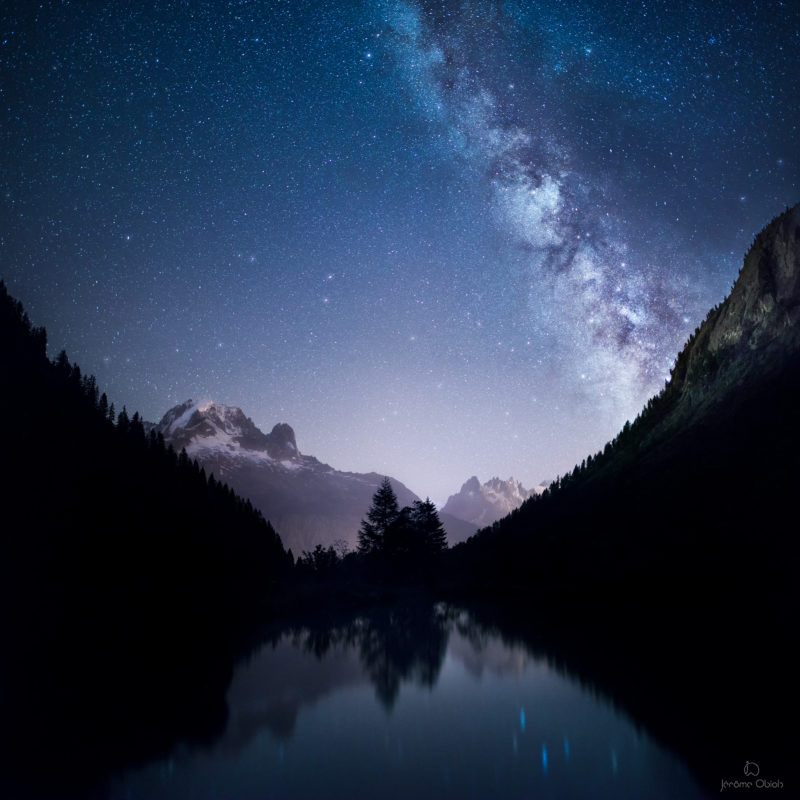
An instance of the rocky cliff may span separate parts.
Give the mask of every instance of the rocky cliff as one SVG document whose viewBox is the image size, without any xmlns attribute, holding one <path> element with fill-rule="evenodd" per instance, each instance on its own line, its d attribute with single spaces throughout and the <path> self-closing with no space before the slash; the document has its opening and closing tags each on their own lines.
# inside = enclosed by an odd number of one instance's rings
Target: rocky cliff
<svg viewBox="0 0 800 800">
<path fill-rule="evenodd" d="M 745 257 L 743 265 L 729 295 L 722 303 L 710 310 L 705 321 L 699 326 L 677 359 L 668 392 L 674 398 L 682 415 L 697 416 L 703 409 L 720 401 L 731 392 L 744 389 L 750 383 L 777 377 L 800 351 L 800 203 L 775 219 L 758 234 Z"/>
<path fill-rule="evenodd" d="M 609 596 L 612 592 L 660 603 L 681 587 L 681 596 L 705 602 L 706 595 L 727 598 L 726 602 L 762 604 L 767 594 L 784 597 L 783 611 L 799 599 L 794 591 L 797 552 L 795 537 L 787 535 L 796 513 L 792 500 L 800 474 L 800 418 L 796 409 L 800 389 L 800 208 L 798 204 L 772 221 L 756 236 L 728 298 L 711 310 L 677 357 L 670 382 L 605 448 L 556 481 L 541 497 L 529 499 L 515 516 L 506 517 L 471 540 L 468 550 L 477 575 L 492 574 L 492 580 L 533 584 Z"/>
</svg>

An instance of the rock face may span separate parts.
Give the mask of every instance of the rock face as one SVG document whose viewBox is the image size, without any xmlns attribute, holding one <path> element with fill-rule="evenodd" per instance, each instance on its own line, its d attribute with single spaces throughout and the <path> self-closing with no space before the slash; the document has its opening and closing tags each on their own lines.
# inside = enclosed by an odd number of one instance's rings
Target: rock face
<svg viewBox="0 0 800 800">
<path fill-rule="evenodd" d="M 800 339 L 800 329 L 797 324 L 800 319 L 800 204 L 784 213 L 764 229 L 755 240 L 746 256 L 739 276 L 726 302 L 721 306 L 708 334 L 708 344 L 710 352 L 719 352 L 732 348 L 770 354 L 771 344 L 781 338 L 783 348 L 791 342 L 796 346 Z"/>
<path fill-rule="evenodd" d="M 191 455 L 219 450 L 223 452 L 236 453 L 244 452 L 260 453 L 272 459 L 294 458 L 298 456 L 294 433 L 290 426 L 283 424 L 276 425 L 271 434 L 265 436 L 240 409 L 210 402 L 199 404 L 189 400 L 168 411 L 156 427 L 178 451 L 185 447 Z"/>
<path fill-rule="evenodd" d="M 155 427 L 178 452 L 184 447 L 190 458 L 197 460 L 220 480 L 229 484 L 238 494 L 249 499 L 275 527 L 285 545 L 297 556 L 319 544 L 327 546 L 338 540 L 345 540 L 351 548 L 356 548 L 359 526 L 383 477 L 376 473 L 363 474 L 339 471 L 309 455 L 300 454 L 293 428 L 285 423 L 276 424 L 269 434 L 265 434 L 238 408 L 210 402 L 200 404 L 189 400 L 169 410 Z M 398 480 L 390 479 L 401 506 L 408 505 L 418 498 Z"/>
<path fill-rule="evenodd" d="M 744 259 L 743 266 L 728 298 L 710 311 L 705 321 L 694 333 L 676 361 L 669 390 L 672 395 L 679 395 L 678 410 L 681 417 L 696 416 L 724 396 L 760 379 L 775 378 L 786 366 L 788 357 L 800 351 L 800 203 L 775 219 L 757 236 Z"/>
<path fill-rule="evenodd" d="M 495 476 L 481 486 L 477 476 L 473 476 L 464 483 L 458 493 L 450 496 L 441 511 L 468 522 L 478 528 L 488 526 L 517 508 L 527 499 L 534 494 L 534 490 L 527 490 L 511 476 L 505 482 Z"/>
<path fill-rule="evenodd" d="M 295 434 L 291 426 L 285 423 L 278 423 L 273 428 L 271 432 L 267 437 L 267 449 L 273 457 L 280 459 L 296 459 L 301 456 L 297 448 Z"/>
<path fill-rule="evenodd" d="M 468 556 L 476 572 L 500 582 L 530 583 L 560 593 L 568 589 L 588 603 L 604 597 L 634 597 L 657 608 L 670 604 L 679 585 L 683 603 L 706 604 L 709 597 L 747 612 L 765 605 L 771 614 L 800 608 L 797 588 L 798 540 L 790 523 L 796 516 L 795 496 L 800 467 L 800 415 L 796 412 L 800 386 L 800 208 L 799 204 L 780 215 L 757 235 L 728 298 L 711 310 L 677 357 L 670 382 L 611 442 L 510 517 L 473 538 Z M 749 475 L 745 489 L 740 476 Z"/>
</svg>

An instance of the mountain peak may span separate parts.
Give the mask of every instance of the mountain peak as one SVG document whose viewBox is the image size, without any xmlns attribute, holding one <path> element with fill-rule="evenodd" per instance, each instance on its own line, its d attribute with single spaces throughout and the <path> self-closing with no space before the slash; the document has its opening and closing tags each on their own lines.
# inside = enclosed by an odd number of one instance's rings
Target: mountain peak
<svg viewBox="0 0 800 800">
<path fill-rule="evenodd" d="M 800 341 L 800 306 L 797 301 L 800 296 L 800 203 L 775 219 L 758 234 L 745 257 L 744 264 L 727 300 L 719 309 L 709 332 L 709 350 L 716 351 L 731 348 L 745 348 L 749 351 L 767 348 L 776 339 L 790 337 L 796 346 Z"/>
<path fill-rule="evenodd" d="M 188 400 L 169 409 L 155 429 L 178 451 L 182 448 L 210 474 L 234 488 L 237 493 L 246 498 L 277 528 L 285 545 L 298 555 L 305 550 L 312 551 L 317 543 L 327 547 L 338 540 L 346 540 L 350 547 L 355 547 L 360 523 L 383 477 L 375 473 L 364 474 L 339 471 L 311 456 L 300 454 L 293 427 L 284 421 L 276 424 L 266 434 L 238 407 L 227 406 L 212 400 L 197 401 Z M 400 505 L 409 505 L 419 498 L 394 478 L 392 482 Z"/>
<path fill-rule="evenodd" d="M 295 435 L 293 428 L 286 423 L 278 423 L 273 428 L 270 434 L 266 437 L 268 441 L 268 447 L 271 453 L 275 453 L 275 457 L 282 459 L 295 458 L 300 455 L 297 447 Z"/>
<path fill-rule="evenodd" d="M 169 410 L 156 427 L 176 449 L 186 448 L 191 455 L 196 455 L 201 451 L 216 451 L 221 454 L 245 453 L 277 460 L 296 459 L 300 456 L 293 429 L 285 423 L 277 424 L 269 435 L 263 433 L 240 408 L 226 405 L 210 400 L 199 402 L 190 399 Z"/>
<path fill-rule="evenodd" d="M 533 494 L 512 477 L 505 481 L 497 477 L 493 477 L 482 486 L 477 476 L 473 476 L 463 484 L 459 493 L 449 497 L 442 511 L 479 527 L 486 526 L 505 516 L 518 507 Z"/>
<path fill-rule="evenodd" d="M 476 494 L 480 493 L 481 487 L 479 480 L 476 476 L 472 476 L 461 486 L 460 494 Z"/>
<path fill-rule="evenodd" d="M 669 392 L 680 397 L 679 404 L 688 412 L 695 413 L 709 404 L 723 398 L 734 388 L 785 369 L 787 355 L 800 353 L 800 203 L 773 220 L 755 237 L 729 295 L 723 302 L 710 310 L 705 320 L 694 332 L 676 360 Z"/>
</svg>

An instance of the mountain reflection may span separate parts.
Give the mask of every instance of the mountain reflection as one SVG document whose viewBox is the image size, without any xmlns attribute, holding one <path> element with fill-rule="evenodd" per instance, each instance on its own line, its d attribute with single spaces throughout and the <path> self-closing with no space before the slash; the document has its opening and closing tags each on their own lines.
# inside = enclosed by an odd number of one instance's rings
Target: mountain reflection
<svg viewBox="0 0 800 800">
<path fill-rule="evenodd" d="M 213 776 L 214 785 L 230 787 L 234 797 L 342 797 L 380 792 L 386 797 L 538 796 L 547 789 L 574 797 L 585 785 L 597 788 L 596 797 L 699 797 L 698 791 L 681 766 L 656 750 L 630 721 L 597 693 L 583 690 L 566 664 L 509 620 L 443 604 L 417 602 L 376 607 L 353 616 L 324 608 L 316 618 L 278 629 L 235 668 L 226 696 L 228 715 L 224 731 L 213 744 L 189 751 L 177 747 L 168 761 L 128 772 L 113 783 L 110 798 L 193 796 L 199 776 Z M 620 768 L 643 791 L 620 796 L 615 776 Z M 516 614 L 521 625 L 530 615 Z"/>
<path fill-rule="evenodd" d="M 508 770 L 517 769 L 515 759 L 537 765 L 535 781 L 545 775 L 567 781 L 580 752 L 584 769 L 615 771 L 618 758 L 607 726 L 627 725 L 607 708 L 614 682 L 594 683 L 594 674 L 605 675 L 598 657 L 588 659 L 573 649 L 545 644 L 531 615 L 522 610 L 502 616 L 497 609 L 464 609 L 444 604 L 418 602 L 383 606 L 350 616 L 327 609 L 314 619 L 274 628 L 269 637 L 252 647 L 231 671 L 219 670 L 216 684 L 197 674 L 194 697 L 201 710 L 213 701 L 215 725 L 210 727 L 199 713 L 183 715 L 157 743 L 98 767 L 95 780 L 86 759 L 83 768 L 87 772 L 73 796 L 97 796 L 122 797 L 182 796 L 164 776 L 178 769 L 191 782 L 190 770 L 220 769 L 220 781 L 227 765 L 259 764 L 258 781 L 289 782 L 283 796 L 303 796 L 303 762 L 317 762 L 333 773 L 346 772 L 349 751 L 372 754 L 358 767 L 367 773 L 419 762 L 439 781 L 471 774 L 508 758 Z M 440 764 L 419 742 L 424 733 L 449 753 Z M 635 764 L 638 733 L 623 733 L 630 745 L 624 764 Z M 465 730 L 476 753 L 466 756 L 459 737 Z M 188 663 L 185 670 L 174 670 L 176 686 L 193 675 Z M 75 762 L 75 752 L 64 737 L 65 758 Z M 167 689 L 155 694 L 153 701 L 166 707 Z M 160 730 L 165 721 L 153 712 L 152 728 Z M 102 731 L 111 741 L 120 736 L 106 725 Z M 67 795 L 47 788 L 40 796 Z M 331 796 L 321 783 L 315 796 Z M 143 725 L 136 733 L 141 740 L 149 731 Z M 61 768 L 56 777 L 62 785 L 67 774 Z M 399 773 L 412 783 L 413 771 Z M 134 762 L 151 766 L 129 770 Z M 189 696 L 182 707 L 192 708 Z M 471 725 L 480 716 L 481 726 Z M 232 774 L 223 780 L 239 780 Z"/>
<path fill-rule="evenodd" d="M 367 617 L 358 618 L 350 627 L 351 641 L 357 648 L 364 670 L 375 687 L 377 697 L 383 706 L 390 710 L 396 701 L 402 682 L 407 681 L 430 688 L 435 685 L 446 653 L 451 621 L 443 607 L 415 605 L 383 609 Z"/>
<path fill-rule="evenodd" d="M 300 708 L 339 688 L 369 682 L 374 686 L 377 699 L 388 712 L 392 710 L 404 682 L 430 688 L 436 684 L 447 649 L 449 635 L 454 621 L 454 612 L 443 606 L 417 604 L 380 608 L 332 625 L 327 621 L 285 631 L 238 669 L 228 694 L 230 717 L 226 738 L 230 747 L 236 739 L 240 745 L 264 725 L 278 738 L 290 738 Z"/>
<path fill-rule="evenodd" d="M 457 662 L 474 678 L 479 678 L 487 671 L 499 676 L 519 676 L 536 662 L 543 669 L 549 669 L 548 660 L 516 641 L 504 642 L 491 630 L 463 610 L 443 604 L 414 603 L 381 607 L 332 623 L 326 619 L 281 631 L 236 670 L 227 698 L 229 714 L 226 732 L 217 745 L 218 749 L 231 752 L 244 749 L 263 728 L 280 740 L 287 741 L 293 737 L 300 712 L 335 691 L 371 683 L 380 706 L 388 713 L 392 712 L 404 685 L 433 690 L 439 679 L 446 656 Z"/>
<path fill-rule="evenodd" d="M 237 669 L 228 693 L 229 718 L 225 734 L 217 744 L 218 750 L 241 751 L 264 727 L 279 740 L 292 738 L 300 711 L 330 693 L 347 687 L 371 683 L 381 707 L 391 713 L 404 684 L 431 689 L 436 685 L 447 652 L 450 636 L 459 620 L 459 612 L 443 604 L 418 604 L 384 607 L 332 624 L 326 621 L 283 631 Z M 479 655 L 471 654 L 463 642 L 458 649 L 459 661 L 463 655 L 468 671 L 477 674 L 482 668 Z M 479 635 L 476 628 L 469 626 L 476 641 Z M 458 626 L 462 632 L 467 623 L 462 619 Z"/>
</svg>

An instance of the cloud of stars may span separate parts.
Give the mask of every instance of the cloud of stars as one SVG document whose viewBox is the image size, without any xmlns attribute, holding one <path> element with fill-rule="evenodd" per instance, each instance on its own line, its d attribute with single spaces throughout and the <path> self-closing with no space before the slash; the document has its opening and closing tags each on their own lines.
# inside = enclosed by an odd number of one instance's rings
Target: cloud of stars
<svg viewBox="0 0 800 800">
<path fill-rule="evenodd" d="M 295 428 L 300 448 L 339 468 L 387 473 L 441 502 L 470 476 L 514 475 L 528 486 L 563 472 L 610 438 L 662 384 L 682 341 L 729 289 L 753 234 L 799 195 L 800 10 L 787 3 L 648 2 L 381 0 L 376 3 L 144 3 L 128 8 L 47 1 L 3 3 L 0 17 L 0 275 L 48 333 L 53 354 L 63 347 L 121 405 L 154 419 L 190 396 L 241 406 L 263 429 L 283 420 Z"/>
</svg>

